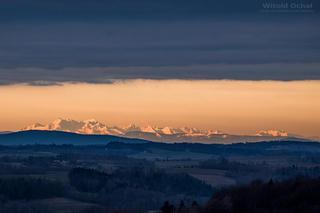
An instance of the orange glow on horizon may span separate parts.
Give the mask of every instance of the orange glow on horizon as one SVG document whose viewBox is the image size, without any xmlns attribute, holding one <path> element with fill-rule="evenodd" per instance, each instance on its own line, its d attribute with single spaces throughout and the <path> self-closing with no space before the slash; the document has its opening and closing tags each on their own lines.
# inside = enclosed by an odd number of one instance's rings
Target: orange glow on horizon
<svg viewBox="0 0 320 213">
<path fill-rule="evenodd" d="M 106 84 L 67 84 L 60 86 L 37 87 L 22 85 L 0 86 L 0 97 L 1 103 L 0 118 L 0 130 L 16 130 L 35 122 L 48 123 L 59 117 L 65 117 L 80 120 L 93 118 L 110 125 L 127 125 L 132 122 L 141 125 L 172 126 L 174 127 L 189 126 L 207 129 L 218 129 L 228 133 L 243 134 L 249 134 L 261 129 L 283 129 L 289 132 L 309 136 L 320 136 L 320 81 L 294 81 L 290 82 L 270 81 L 236 81 L 222 80 L 202 81 L 168 80 L 164 81 L 148 80 L 135 80 Z"/>
</svg>

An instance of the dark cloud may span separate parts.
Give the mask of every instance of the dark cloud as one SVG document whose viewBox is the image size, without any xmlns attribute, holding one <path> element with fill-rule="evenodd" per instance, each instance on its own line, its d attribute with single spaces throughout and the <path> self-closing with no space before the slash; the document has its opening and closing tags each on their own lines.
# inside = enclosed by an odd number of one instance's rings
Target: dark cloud
<svg viewBox="0 0 320 213">
<path fill-rule="evenodd" d="M 1 2 L 0 15 L 0 84 L 25 83 L 32 85 L 53 85 L 65 82 L 111 83 L 116 79 L 132 79 L 136 78 L 153 79 L 231 79 L 266 80 L 303 80 L 320 79 L 320 38 L 319 19 L 314 2 L 314 13 L 307 14 L 301 13 L 266 14 L 261 12 L 261 1 L 237 1 L 233 0 L 223 1 L 204 0 L 174 1 L 170 0 L 158 1 L 147 0 L 131 1 L 91 1 L 77 0 L 63 1 L 33 0 L 27 1 L 5 0 Z"/>
<path fill-rule="evenodd" d="M 43 20 L 86 20 L 90 19 L 94 20 L 109 19 L 130 19 L 134 18 L 141 19 L 169 19 L 203 17 L 215 17 L 219 15 L 250 14 L 256 14 L 261 11 L 263 2 L 272 3 L 286 2 L 290 3 L 295 2 L 307 4 L 312 2 L 317 13 L 318 1 L 314 0 L 252 0 L 190 0 L 101 0 L 15 0 L 2 0 L 0 10 L 0 18 L 7 20 L 20 20 L 33 19 L 37 20 L 41 18 Z"/>
<path fill-rule="evenodd" d="M 28 85 L 33 86 L 61 86 L 64 85 L 55 81 L 51 82 L 52 81 L 47 81 L 42 80 L 38 81 L 32 81 L 28 82 Z"/>
<path fill-rule="evenodd" d="M 261 5 L 260 0 L 256 1 L 248 0 L 236 1 L 238 0 L 226 0 L 222 1 L 218 0 L 137 0 L 79 0 L 69 0 L 65 1 L 61 0 L 30 0 L 26 1 L 22 0 L 1 0 L 0 17 L 7 20 L 37 19 L 41 18 L 47 20 L 84 20 L 93 19 L 97 20 L 102 19 L 124 19 L 135 18 L 142 19 L 159 18 L 163 19 L 199 17 L 204 17 L 213 16 L 217 14 L 248 13 L 257 13 Z"/>
<path fill-rule="evenodd" d="M 66 82 L 76 83 L 80 82 L 100 84 L 113 83 L 114 81 L 136 79 L 155 79 L 159 80 L 174 79 L 197 80 L 220 79 L 251 80 L 281 80 L 286 81 L 295 80 L 320 79 L 320 74 L 319 69 L 320 63 L 298 63 L 292 64 L 277 63 L 273 64 L 221 64 L 201 65 L 179 66 L 141 67 L 109 67 L 71 68 L 56 69 L 40 68 L 26 68 L 4 69 L 0 69 L 1 85 L 25 83 L 34 86 L 42 86 L 59 85 Z"/>
</svg>

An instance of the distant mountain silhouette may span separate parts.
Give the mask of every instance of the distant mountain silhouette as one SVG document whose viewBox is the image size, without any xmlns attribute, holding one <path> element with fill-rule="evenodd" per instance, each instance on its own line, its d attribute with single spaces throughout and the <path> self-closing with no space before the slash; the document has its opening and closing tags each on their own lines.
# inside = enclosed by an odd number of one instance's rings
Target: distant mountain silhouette
<svg viewBox="0 0 320 213">
<path fill-rule="evenodd" d="M 70 132 L 38 130 L 31 130 L 27 131 L 14 132 L 1 134 L 0 135 L 0 145 L 16 145 L 39 144 L 62 144 L 85 145 L 98 145 L 107 144 L 111 142 L 134 143 L 144 143 L 149 141 L 141 139 L 125 138 L 116 136 L 106 135 L 90 135 L 71 133 Z"/>
<path fill-rule="evenodd" d="M 304 140 L 302 136 L 290 134 L 282 130 L 261 130 L 252 135 L 237 135 L 225 133 L 218 130 L 208 130 L 186 127 L 179 128 L 150 126 L 142 127 L 132 124 L 126 127 L 110 126 L 93 119 L 81 121 L 60 118 L 46 125 L 38 123 L 33 124 L 22 129 L 23 130 L 44 130 L 61 131 L 85 134 L 110 135 L 131 138 L 138 138 L 146 140 L 161 142 L 170 142 L 177 143 L 175 142 L 206 143 L 210 144 L 213 143 L 221 143 L 226 144 L 242 142 L 250 142 L 269 141 L 276 140 L 274 141 L 293 139 Z"/>
</svg>

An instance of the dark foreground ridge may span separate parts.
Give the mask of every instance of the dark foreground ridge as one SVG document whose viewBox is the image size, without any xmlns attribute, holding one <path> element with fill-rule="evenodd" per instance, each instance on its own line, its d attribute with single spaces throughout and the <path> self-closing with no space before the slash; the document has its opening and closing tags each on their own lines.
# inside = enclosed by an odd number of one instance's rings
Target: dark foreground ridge
<svg viewBox="0 0 320 213">
<path fill-rule="evenodd" d="M 106 144 L 113 141 L 125 143 L 144 143 L 148 141 L 141 139 L 136 139 L 126 138 L 109 135 L 89 135 L 58 131 L 33 130 L 28 131 L 22 131 L 4 134 L 0 134 L 0 145 L 11 145 L 44 144 L 42 145 L 49 144 L 55 144 L 59 145 L 63 144 L 84 145 L 99 145 Z"/>
<path fill-rule="evenodd" d="M 320 154 L 320 144 L 303 142 L 271 142 L 225 145 L 187 144 L 141 143 L 130 143 L 112 142 L 104 145 L 85 145 L 79 146 L 70 144 L 60 145 L 53 144 L 49 145 L 22 145 L 0 146 L 0 212 L 11 213 L 56 213 L 65 212 L 72 213 L 76 212 L 83 213 L 143 213 L 153 210 L 173 213 L 246 212 L 270 212 L 275 208 L 275 212 L 311 212 L 319 210 L 315 198 L 319 199 Z M 301 176 L 308 177 L 301 179 L 295 179 Z M 253 181 L 258 179 L 262 181 Z"/>
<path fill-rule="evenodd" d="M 320 212 L 320 202 L 319 198 L 320 194 L 320 178 L 312 179 L 303 177 L 297 178 L 279 182 L 271 180 L 265 183 L 261 181 L 254 181 L 248 185 L 227 188 L 215 193 L 213 197 L 203 206 L 198 205 L 195 201 L 191 206 L 186 206 L 182 201 L 178 206 L 173 205 L 168 202 L 165 202 L 161 209 L 163 213 L 244 213 L 263 213 L 267 212 L 286 213 L 301 212 L 316 213 Z"/>
<path fill-rule="evenodd" d="M 0 135 L 0 213 L 76 213 L 141 213 L 152 212 L 175 213 L 264 212 L 319 212 L 319 205 L 320 143 L 315 142 L 281 141 L 231 144 L 227 145 L 221 144 L 176 143 L 176 144 L 161 143 L 110 136 L 84 135 L 62 132 L 36 131 L 22 132 Z"/>
<path fill-rule="evenodd" d="M 255 181 L 246 186 L 234 187 L 217 192 L 204 208 L 204 213 L 211 213 L 218 212 L 233 213 L 244 212 L 248 213 L 277 212 L 287 213 L 292 212 L 304 212 L 313 213 L 320 212 L 320 178 L 313 179 L 307 178 L 297 178 L 281 182 L 278 182 L 271 180 L 265 184 L 260 181 Z"/>
<path fill-rule="evenodd" d="M 141 144 L 141 146 L 136 146 L 136 149 L 153 146 L 165 148 L 166 147 L 172 147 L 169 149 L 173 149 L 190 148 L 188 147 L 197 148 L 206 148 L 210 147 L 214 149 L 221 147 L 227 147 L 230 151 L 230 147 L 239 148 L 243 147 L 250 148 L 255 148 L 265 143 L 264 141 L 258 142 L 238 143 L 228 144 L 231 146 L 226 146 L 227 144 L 219 143 L 206 144 L 200 143 L 190 143 L 192 142 L 184 143 L 174 143 L 152 142 L 149 140 L 127 137 L 122 137 L 110 135 L 81 134 L 62 131 L 34 130 L 26 130 L 28 131 L 8 132 L 2 132 L 0 135 L 0 145 L 35 145 L 33 144 L 48 145 L 53 144 L 60 145 L 64 144 L 75 145 L 105 145 L 109 143 L 116 142 L 120 142 L 124 145 L 119 145 L 119 147 L 127 145 L 124 144 Z M 300 140 L 296 138 L 289 138 L 276 141 L 265 141 L 268 142 L 273 142 L 282 146 L 284 142 L 289 142 L 293 144 L 302 144 L 302 142 L 306 145 L 314 145 L 314 142 L 302 139 Z M 148 144 L 146 145 L 142 145 L 143 144 Z M 130 146 L 130 148 L 134 148 Z M 175 144 L 172 146 L 170 145 Z M 319 145 L 320 148 L 320 142 Z"/>
</svg>

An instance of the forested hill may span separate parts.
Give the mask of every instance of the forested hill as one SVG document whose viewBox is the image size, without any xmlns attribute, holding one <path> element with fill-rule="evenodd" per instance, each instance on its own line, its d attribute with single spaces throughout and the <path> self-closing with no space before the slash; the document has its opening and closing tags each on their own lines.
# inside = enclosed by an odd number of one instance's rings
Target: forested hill
<svg viewBox="0 0 320 213">
<path fill-rule="evenodd" d="M 194 144 L 186 143 L 177 143 L 173 144 L 152 142 L 146 143 L 135 144 L 123 143 L 109 143 L 107 146 L 108 149 L 113 150 L 131 150 L 135 152 L 151 152 L 156 149 L 159 150 L 185 152 L 202 153 L 223 155 L 242 154 L 251 154 L 255 155 L 260 154 L 268 154 L 301 153 L 320 153 L 320 142 L 310 142 L 288 141 L 279 141 L 275 142 L 273 141 L 271 142 L 242 143 L 232 144 L 210 144 L 192 143 Z"/>
<path fill-rule="evenodd" d="M 293 152 L 320 153 L 320 143 L 316 142 L 296 141 L 282 141 L 262 142 L 250 143 L 220 144 L 183 143 L 170 143 L 152 142 L 141 139 L 128 138 L 109 135 L 89 135 L 58 131 L 28 130 L 30 131 L 24 131 L 0 134 L 0 145 L 35 145 L 33 144 L 46 145 L 53 144 L 60 145 L 64 144 L 73 145 L 83 145 L 87 146 L 94 145 L 107 145 L 107 149 L 122 150 L 131 150 L 136 152 L 149 151 L 153 149 L 158 149 L 170 151 L 179 151 L 200 153 L 221 154 L 229 154 L 241 152 L 243 154 L 256 154 L 268 152 L 268 154 L 286 152 Z"/>
<path fill-rule="evenodd" d="M 11 132 L 13 133 L 0 134 L 0 145 L 25 145 L 30 144 L 28 145 L 35 144 L 62 144 L 85 145 L 99 145 L 99 144 L 103 145 L 107 144 L 111 142 L 134 143 L 146 143 L 147 141 L 140 139 L 133 139 L 114 136 L 108 135 L 89 135 L 72 133 L 59 131 L 50 131 L 28 130 L 30 131 Z"/>
<path fill-rule="evenodd" d="M 295 212 L 320 212 L 320 204 L 319 200 L 320 192 L 320 179 L 318 178 L 313 179 L 307 178 L 298 178 L 294 179 L 291 179 L 281 182 L 271 180 L 266 183 L 259 181 L 253 181 L 250 185 L 233 187 L 222 190 L 219 192 L 215 193 L 211 200 L 206 205 L 202 212 L 205 213 L 219 212 L 230 213 L 245 212 L 249 213 L 258 212 L 280 212 L 284 213 Z"/>
</svg>

